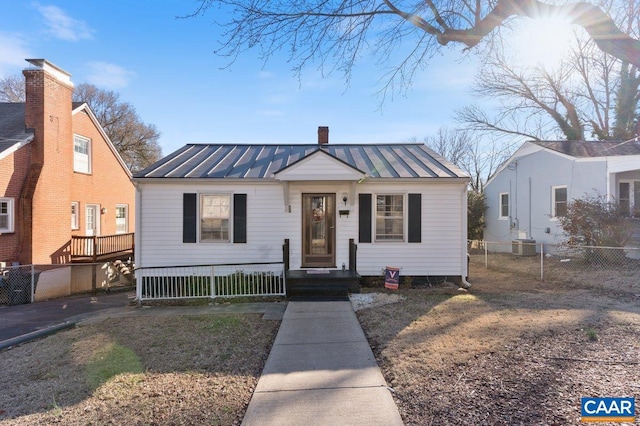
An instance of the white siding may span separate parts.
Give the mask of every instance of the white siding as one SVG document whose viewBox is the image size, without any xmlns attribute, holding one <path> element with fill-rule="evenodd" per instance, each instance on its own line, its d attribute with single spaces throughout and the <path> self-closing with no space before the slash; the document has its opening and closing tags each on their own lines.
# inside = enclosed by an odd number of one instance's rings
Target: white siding
<svg viewBox="0 0 640 426">
<path fill-rule="evenodd" d="M 184 185 L 176 184 L 147 184 L 143 183 L 139 185 L 142 190 L 140 220 L 140 246 L 139 257 L 135 257 L 139 266 L 149 266 L 230 263 L 239 262 L 273 262 L 282 260 L 282 245 L 289 226 L 290 214 L 284 212 L 283 192 L 281 185 L 247 185 L 219 184 L 214 186 L 207 184 Z M 183 193 L 235 193 L 247 193 L 247 243 L 182 243 L 182 213 Z"/>
<path fill-rule="evenodd" d="M 393 242 L 358 243 L 358 272 L 362 275 L 381 275 L 385 266 L 401 267 L 400 273 L 405 276 L 436 275 L 462 276 L 466 267 L 466 228 L 463 216 L 466 212 L 462 205 L 465 199 L 464 185 L 448 184 L 414 185 L 405 183 L 401 185 L 394 184 L 378 185 L 371 184 L 358 186 L 358 192 L 383 193 L 401 192 L 405 194 L 422 193 L 422 230 L 421 243 Z M 355 238 L 357 243 L 357 224 L 356 222 Z"/>
<path fill-rule="evenodd" d="M 290 181 L 338 181 L 357 180 L 363 176 L 363 174 L 349 166 L 338 161 L 328 155 L 318 152 L 283 171 L 277 174 L 278 179 Z"/>
<path fill-rule="evenodd" d="M 503 168 L 485 187 L 485 197 L 488 208 L 485 214 L 486 224 L 484 239 L 488 241 L 500 241 L 507 242 L 523 236 L 544 243 L 559 243 L 564 237 L 557 220 L 552 217 L 552 188 L 556 186 L 566 186 L 569 201 L 575 199 L 582 198 L 587 194 L 594 195 L 594 191 L 603 195 L 607 194 L 606 165 L 604 160 L 580 160 L 553 153 L 547 150 L 540 150 L 523 157 L 512 158 L 508 166 Z M 500 193 L 509 193 L 510 215 L 508 219 L 499 219 Z"/>
<path fill-rule="evenodd" d="M 282 244 L 287 237 L 290 241 L 290 269 L 299 269 L 301 265 L 302 193 L 336 193 L 336 267 L 340 269 L 343 263 L 348 267 L 349 257 L 349 238 L 358 244 L 357 258 L 358 272 L 362 275 L 380 275 L 385 266 L 400 266 L 402 275 L 438 275 L 457 276 L 466 275 L 466 196 L 464 183 L 444 184 L 438 182 L 404 183 L 383 183 L 367 182 L 357 185 L 355 198 L 344 205 L 342 198 L 343 193 L 351 195 L 349 182 L 326 182 L 322 183 L 290 182 L 289 189 L 290 212 L 285 212 L 283 186 L 279 183 L 232 183 L 218 182 L 214 185 L 207 183 L 167 183 L 139 182 L 141 205 L 136 209 L 139 216 L 136 261 L 138 267 L 249 262 L 282 262 Z M 247 193 L 247 244 L 221 243 L 182 243 L 182 193 Z M 422 193 L 422 243 L 390 242 L 358 243 L 358 193 Z M 338 210 L 350 210 L 349 216 L 339 217 Z"/>
</svg>

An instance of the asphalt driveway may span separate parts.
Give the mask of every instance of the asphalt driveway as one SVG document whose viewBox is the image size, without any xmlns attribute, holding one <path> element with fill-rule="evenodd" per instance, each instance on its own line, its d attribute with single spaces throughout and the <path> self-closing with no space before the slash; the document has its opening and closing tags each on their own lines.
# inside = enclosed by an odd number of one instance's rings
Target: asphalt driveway
<svg viewBox="0 0 640 426">
<path fill-rule="evenodd" d="M 135 289 L 128 291 L 120 291 L 108 293 L 101 293 L 94 295 L 72 296 L 29 304 L 10 306 L 0 306 L 0 342 L 63 323 L 69 321 L 79 321 L 105 309 L 127 306 L 135 297 Z"/>
</svg>

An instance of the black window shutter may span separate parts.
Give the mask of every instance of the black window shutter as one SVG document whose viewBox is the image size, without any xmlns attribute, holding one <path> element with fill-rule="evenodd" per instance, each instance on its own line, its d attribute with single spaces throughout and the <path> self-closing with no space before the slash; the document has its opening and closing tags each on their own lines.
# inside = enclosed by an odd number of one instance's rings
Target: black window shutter
<svg viewBox="0 0 640 426">
<path fill-rule="evenodd" d="M 193 193 L 183 193 L 183 243 L 196 243 L 197 225 L 197 194 Z"/>
<path fill-rule="evenodd" d="M 417 243 L 421 242 L 421 221 L 422 217 L 421 212 L 421 194 L 408 194 L 408 243 Z"/>
<path fill-rule="evenodd" d="M 359 243 L 372 243 L 372 194 L 359 194 Z"/>
<path fill-rule="evenodd" d="M 233 199 L 233 243 L 247 243 L 246 226 L 247 222 L 247 194 L 234 194 Z"/>
</svg>

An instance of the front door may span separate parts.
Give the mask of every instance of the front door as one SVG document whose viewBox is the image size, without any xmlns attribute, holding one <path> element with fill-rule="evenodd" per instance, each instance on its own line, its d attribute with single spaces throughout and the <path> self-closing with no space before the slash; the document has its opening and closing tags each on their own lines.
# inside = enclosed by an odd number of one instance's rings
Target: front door
<svg viewBox="0 0 640 426">
<path fill-rule="evenodd" d="M 302 267 L 335 267 L 335 194 L 303 194 L 302 223 Z"/>
</svg>

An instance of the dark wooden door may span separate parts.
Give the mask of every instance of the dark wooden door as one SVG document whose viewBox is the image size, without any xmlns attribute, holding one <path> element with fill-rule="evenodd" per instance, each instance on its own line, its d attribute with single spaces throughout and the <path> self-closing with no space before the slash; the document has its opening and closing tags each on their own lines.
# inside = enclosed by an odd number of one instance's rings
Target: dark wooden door
<svg viewBox="0 0 640 426">
<path fill-rule="evenodd" d="M 303 194 L 302 221 L 302 267 L 335 267 L 335 194 Z"/>
</svg>

